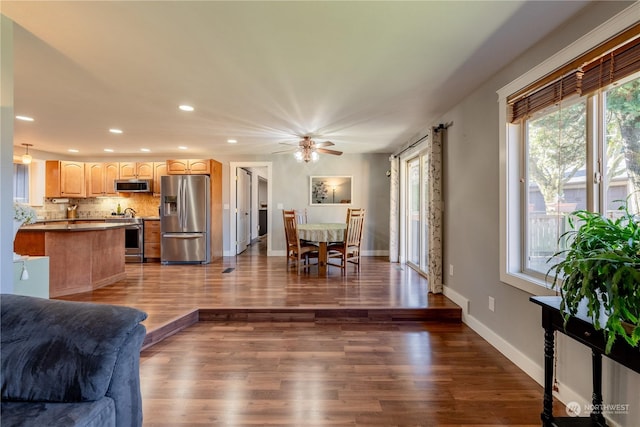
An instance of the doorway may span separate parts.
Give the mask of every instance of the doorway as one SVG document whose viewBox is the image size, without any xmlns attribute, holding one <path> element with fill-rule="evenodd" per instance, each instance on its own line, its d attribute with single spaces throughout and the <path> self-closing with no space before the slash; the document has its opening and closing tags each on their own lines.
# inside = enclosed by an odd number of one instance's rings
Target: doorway
<svg viewBox="0 0 640 427">
<path fill-rule="evenodd" d="M 272 256 L 272 240 L 269 232 L 272 228 L 272 162 L 230 162 L 229 179 L 230 210 L 229 208 L 230 242 L 228 256 L 234 256 L 242 252 L 253 255 L 265 254 L 265 251 L 246 251 L 247 247 L 241 250 L 244 240 L 248 239 L 247 243 L 251 248 L 251 243 L 259 239 L 263 247 L 266 239 L 266 256 Z M 248 233 L 238 231 L 238 215 L 243 208 L 242 204 L 249 205 L 248 215 L 241 215 L 247 217 Z M 240 186 L 240 194 L 245 198 L 247 185 L 236 179 L 237 174 L 242 175 L 246 172 L 250 177 L 250 190 L 249 200 L 240 200 L 238 190 Z M 260 237 L 260 215 L 264 215 L 266 219 L 266 225 L 264 229 L 268 231 Z M 265 213 L 261 214 L 259 210 L 264 210 Z"/>
<path fill-rule="evenodd" d="M 252 223 L 251 218 L 252 204 L 251 206 L 252 194 L 252 174 L 244 168 L 236 168 L 236 237 L 237 235 L 236 255 L 244 252 L 251 243 L 251 237 Z"/>
</svg>

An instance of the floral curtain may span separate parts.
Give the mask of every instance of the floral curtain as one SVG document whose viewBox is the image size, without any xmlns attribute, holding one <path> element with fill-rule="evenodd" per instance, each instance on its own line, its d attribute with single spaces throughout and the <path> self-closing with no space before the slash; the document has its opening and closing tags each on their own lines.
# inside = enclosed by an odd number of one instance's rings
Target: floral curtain
<svg viewBox="0 0 640 427">
<path fill-rule="evenodd" d="M 429 291 L 433 293 L 442 293 L 443 287 L 442 246 L 442 208 L 443 204 L 442 193 L 442 145 L 445 129 L 441 126 L 432 130 L 432 136 L 428 149 L 429 162 L 428 173 L 428 234 L 428 272 L 427 272 L 429 287 Z"/>
<path fill-rule="evenodd" d="M 399 192 L 400 182 L 399 169 L 400 161 L 399 157 L 392 156 L 390 159 L 390 221 L 390 225 L 389 260 L 391 262 L 399 262 L 399 223 L 400 207 Z"/>
<path fill-rule="evenodd" d="M 425 138 L 427 165 L 424 172 L 428 174 L 425 181 L 427 185 L 425 205 L 427 210 L 428 250 L 427 274 L 430 293 L 442 293 L 443 289 L 442 244 L 442 147 L 444 135 L 446 128 L 440 126 L 432 129 L 430 138 Z M 400 168 L 401 162 L 400 155 L 390 156 L 390 229 L 389 258 L 390 262 L 399 262 L 400 248 L 399 226 L 401 213 L 400 196 Z"/>
</svg>

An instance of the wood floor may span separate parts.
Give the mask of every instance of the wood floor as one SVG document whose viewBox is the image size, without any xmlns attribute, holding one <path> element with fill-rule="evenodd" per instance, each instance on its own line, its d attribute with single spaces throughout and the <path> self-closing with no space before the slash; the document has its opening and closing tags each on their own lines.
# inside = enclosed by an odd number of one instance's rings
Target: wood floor
<svg viewBox="0 0 640 427">
<path fill-rule="evenodd" d="M 141 380 L 145 426 L 453 426 L 540 425 L 542 388 L 464 324 L 460 323 L 460 308 L 441 295 L 428 295 L 425 279 L 413 271 L 380 258 L 366 257 L 358 275 L 351 269 L 345 279 L 337 268 L 330 268 L 328 277 L 319 278 L 313 272 L 299 276 L 285 268 L 285 258 L 258 256 L 265 250 L 264 241 L 251 247 L 245 254 L 205 266 L 162 266 L 158 264 L 127 264 L 127 280 L 89 293 L 70 296 L 63 299 L 135 306 L 150 314 L 146 324 L 150 337 L 141 356 Z M 565 409 L 556 402 L 558 415 Z"/>
</svg>

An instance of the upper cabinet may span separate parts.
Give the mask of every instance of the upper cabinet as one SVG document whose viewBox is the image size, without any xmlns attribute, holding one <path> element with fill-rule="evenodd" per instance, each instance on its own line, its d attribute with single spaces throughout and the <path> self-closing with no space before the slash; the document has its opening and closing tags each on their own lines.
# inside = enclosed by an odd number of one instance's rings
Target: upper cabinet
<svg viewBox="0 0 640 427">
<path fill-rule="evenodd" d="M 167 175 L 167 162 L 153 162 L 154 169 L 153 186 L 153 194 L 161 194 L 161 177 Z"/>
<path fill-rule="evenodd" d="M 182 159 L 180 160 L 167 160 L 166 162 L 168 175 L 191 174 L 211 174 L 211 161 L 208 159 Z"/>
<path fill-rule="evenodd" d="M 154 162 L 119 162 L 119 179 L 154 179 Z"/>
<path fill-rule="evenodd" d="M 107 196 L 117 196 L 117 193 L 114 188 L 115 186 L 115 180 L 119 179 L 119 163 L 115 162 L 109 163 L 85 163 L 86 194 L 88 197 Z"/>
<path fill-rule="evenodd" d="M 83 162 L 79 162 L 50 160 L 46 162 L 45 197 L 86 197 L 85 184 L 85 167 Z"/>
</svg>

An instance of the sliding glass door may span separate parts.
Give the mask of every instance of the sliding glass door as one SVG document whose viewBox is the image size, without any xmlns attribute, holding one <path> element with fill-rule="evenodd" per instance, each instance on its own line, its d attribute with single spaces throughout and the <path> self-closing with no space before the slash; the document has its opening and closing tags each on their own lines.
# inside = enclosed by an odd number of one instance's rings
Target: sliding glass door
<svg viewBox="0 0 640 427">
<path fill-rule="evenodd" d="M 407 179 L 406 192 L 406 234 L 405 239 L 406 245 L 407 263 L 413 268 L 426 274 L 428 263 L 428 246 L 427 195 L 428 159 L 426 155 L 419 155 L 406 161 L 406 175 Z"/>
</svg>

